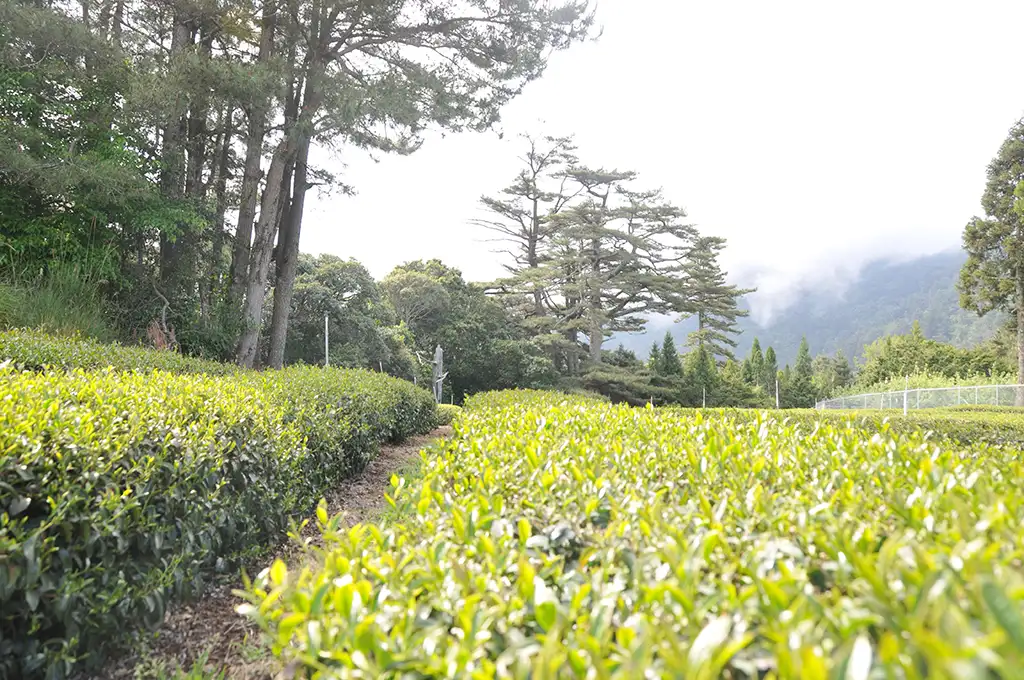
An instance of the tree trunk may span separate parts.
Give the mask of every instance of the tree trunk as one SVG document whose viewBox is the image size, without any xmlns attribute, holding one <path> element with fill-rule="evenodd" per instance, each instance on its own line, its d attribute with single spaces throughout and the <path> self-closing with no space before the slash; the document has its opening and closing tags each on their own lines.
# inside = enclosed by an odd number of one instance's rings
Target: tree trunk
<svg viewBox="0 0 1024 680">
<path fill-rule="evenodd" d="M 241 304 L 247 281 L 253 229 L 256 213 L 261 175 L 262 150 L 267 128 L 267 97 L 259 97 L 248 109 L 248 125 L 246 139 L 246 154 L 240 193 L 239 209 L 233 246 L 229 277 L 228 304 L 233 309 L 238 309 Z M 257 60 L 258 66 L 266 65 L 273 56 L 277 8 L 275 3 L 268 0 L 263 6 L 261 37 Z"/>
<path fill-rule="evenodd" d="M 276 233 L 286 198 L 284 187 L 285 174 L 294 154 L 291 139 L 287 135 L 276 147 L 268 170 L 266 186 L 262 198 L 259 218 L 255 226 L 255 236 L 249 260 L 242 317 L 243 325 L 236 354 L 237 364 L 250 369 L 254 366 L 257 354 L 266 286 Z"/>
<path fill-rule="evenodd" d="M 270 332 L 269 365 L 273 368 L 281 368 L 283 364 L 287 335 L 287 327 L 291 308 L 299 251 L 299 242 L 304 206 L 304 199 L 308 186 L 307 182 L 308 172 L 307 164 L 311 141 L 305 137 L 300 143 L 295 162 L 291 205 L 285 214 L 278 240 L 278 253 L 274 294 L 274 305 Z"/>
<path fill-rule="evenodd" d="M 1016 390 L 1015 405 L 1019 407 L 1024 406 L 1024 265 L 1019 265 L 1016 274 L 1016 299 L 1017 333 L 1018 373 L 1018 386 Z"/>
<path fill-rule="evenodd" d="M 161 151 L 162 166 L 160 177 L 160 186 L 163 197 L 173 202 L 181 199 L 186 173 L 185 143 L 186 126 L 182 98 L 179 94 L 171 105 L 170 119 L 163 128 L 163 145 Z M 174 306 L 179 298 L 178 290 L 184 278 L 181 274 L 186 228 L 179 224 L 174 227 L 174 234 L 161 229 L 159 237 L 159 277 L 164 294 Z M 175 17 L 169 58 L 172 62 L 183 52 L 191 41 L 192 31 L 188 20 L 179 15 Z"/>
<path fill-rule="evenodd" d="M 226 237 L 225 215 L 227 210 L 227 183 L 230 173 L 230 151 L 234 136 L 234 108 L 229 104 L 225 109 L 221 122 L 224 130 L 218 149 L 218 159 L 215 174 L 214 194 L 215 198 L 215 216 L 214 220 L 215 230 L 206 273 L 205 298 L 201 295 L 201 308 L 204 320 L 208 322 L 210 312 L 217 296 L 223 289 L 221 280 L 224 249 Z"/>
<path fill-rule="evenodd" d="M 596 320 L 591 322 L 591 327 L 589 332 L 590 352 L 590 359 L 593 364 L 601 364 L 603 358 L 602 351 L 602 347 L 604 336 L 604 330 Z"/>
</svg>

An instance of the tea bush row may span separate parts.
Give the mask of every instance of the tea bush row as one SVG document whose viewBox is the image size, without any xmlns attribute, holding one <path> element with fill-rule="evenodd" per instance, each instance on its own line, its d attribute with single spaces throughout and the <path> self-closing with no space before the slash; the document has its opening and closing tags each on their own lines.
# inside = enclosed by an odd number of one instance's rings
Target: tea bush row
<svg viewBox="0 0 1024 680">
<path fill-rule="evenodd" d="M 229 375 L 240 371 L 235 365 L 185 356 L 176 352 L 151 350 L 140 346 L 128 346 L 115 343 L 103 343 L 78 335 L 58 336 L 48 334 L 42 331 L 18 329 L 0 332 L 0 363 L 7 361 L 27 370 L 39 370 L 45 367 L 68 370 L 113 368 L 119 370 L 148 370 L 157 369 L 175 373 L 204 373 L 212 375 Z"/>
<path fill-rule="evenodd" d="M 63 677 L 77 665 L 96 666 L 110 646 L 132 630 L 161 621 L 169 599 L 195 594 L 212 571 L 234 568 L 237 561 L 282 532 L 290 518 L 310 512 L 323 492 L 340 478 L 362 467 L 382 441 L 396 441 L 431 428 L 435 417 L 432 396 L 408 383 L 366 371 L 306 368 L 231 376 L 177 375 L 162 371 L 29 372 L 0 367 L 0 677 Z"/>
<path fill-rule="evenodd" d="M 425 478 L 412 486 L 396 478 L 393 503 L 408 515 L 395 524 L 348 527 L 318 512 L 326 543 L 312 566 L 275 564 L 248 587 L 242 611 L 271 635 L 274 652 L 300 678 L 635 678 L 748 679 L 1015 678 L 1024 666 L 1024 497 L 1018 492 L 1024 464 L 1018 450 L 979 444 L 967 446 L 852 420 L 788 418 L 785 413 L 708 413 L 612 406 L 549 395 L 516 394 L 471 398 L 449 441 L 425 456 Z"/>
</svg>

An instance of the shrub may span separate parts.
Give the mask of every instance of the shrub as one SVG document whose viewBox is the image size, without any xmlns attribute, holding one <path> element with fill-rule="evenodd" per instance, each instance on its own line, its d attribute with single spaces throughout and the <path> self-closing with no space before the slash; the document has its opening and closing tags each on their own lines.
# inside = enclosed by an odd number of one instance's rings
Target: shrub
<svg viewBox="0 0 1024 680">
<path fill-rule="evenodd" d="M 112 368 L 125 371 L 157 369 L 174 373 L 188 374 L 231 375 L 241 370 L 233 365 L 189 357 L 170 351 L 159 351 L 137 346 L 127 346 L 114 343 L 103 343 L 72 333 L 65 337 L 54 336 L 42 331 L 21 329 L 0 332 L 0 363 L 8 361 L 28 370 L 39 370 L 47 367 L 67 370 Z"/>
<path fill-rule="evenodd" d="M 169 595 L 188 595 L 200 586 L 202 572 L 226 557 L 281 530 L 287 514 L 312 501 L 314 489 L 297 474 L 303 451 L 300 432 L 284 422 L 282 409 L 260 391 L 219 378 L 174 376 L 166 373 L 135 374 L 99 373 L 41 374 L 19 373 L 7 368 L 0 375 L 0 508 L 4 509 L 0 524 L 0 653 L 5 677 L 31 677 L 47 670 L 58 678 L 76 659 L 104 643 L 126 624 L 159 622 Z"/>
<path fill-rule="evenodd" d="M 828 418 L 809 427 L 780 415 L 664 411 L 587 403 L 519 393 L 519 401 L 492 394 L 466 408 L 455 436 L 426 459 L 425 479 L 412 487 L 396 481 L 395 503 L 410 513 L 404 523 L 349 529 L 319 513 L 327 546 L 313 564 L 292 569 L 278 561 L 250 586 L 244 611 L 270 634 L 274 652 L 300 677 L 577 677 L 798 678 L 1015 677 L 1024 660 L 1023 581 L 1019 566 L 1024 509 L 1018 489 L 1024 465 L 1018 452 L 998 447 L 956 446 Z"/>
<path fill-rule="evenodd" d="M 441 404 L 437 406 L 437 419 L 439 425 L 451 425 L 463 410 L 460 406 Z"/>
<path fill-rule="evenodd" d="M 281 533 L 290 517 L 307 513 L 329 485 L 365 464 L 382 441 L 396 441 L 434 426 L 433 397 L 410 384 L 376 373 L 338 369 L 297 368 L 265 373 L 246 372 L 233 376 L 175 375 L 165 372 L 23 372 L 0 367 L 0 677 L 63 677 L 81 661 L 94 664 L 131 629 L 161 621 L 168 598 L 193 595 L 211 570 L 222 569 Z"/>
<path fill-rule="evenodd" d="M 240 379 L 256 385 L 272 395 L 284 408 L 286 421 L 295 423 L 307 439 L 306 447 L 311 455 L 308 474 L 320 477 L 327 483 L 342 476 L 362 470 L 373 455 L 380 442 L 399 442 L 412 435 L 427 432 L 435 426 L 435 404 L 431 394 L 407 382 L 367 370 L 296 366 L 277 371 L 249 374 Z"/>
</svg>

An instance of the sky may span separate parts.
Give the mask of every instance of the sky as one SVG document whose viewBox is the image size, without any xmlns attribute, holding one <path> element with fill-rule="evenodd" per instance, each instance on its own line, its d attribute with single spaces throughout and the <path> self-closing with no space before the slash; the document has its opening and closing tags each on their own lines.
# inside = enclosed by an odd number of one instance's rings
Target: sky
<svg viewBox="0 0 1024 680">
<path fill-rule="evenodd" d="M 787 2 L 664 0 L 601 0 L 596 13 L 602 37 L 553 55 L 545 75 L 502 111 L 502 133 L 431 134 L 415 155 L 372 158 L 357 149 L 313 156 L 355 187 L 355 195 L 310 195 L 303 227 L 303 251 L 357 258 L 378 278 L 405 261 L 435 257 L 462 270 L 467 280 L 489 280 L 500 274 L 502 259 L 489 234 L 470 222 L 483 216 L 479 196 L 496 193 L 515 177 L 523 149 L 518 133 L 574 135 L 584 164 L 637 171 L 639 187 L 660 187 L 702 232 L 727 238 L 723 259 L 733 281 L 759 287 L 751 302 L 756 318 L 766 321 L 804 286 L 842 288 L 869 260 L 888 257 L 906 259 L 959 247 L 963 225 L 979 211 L 986 167 L 1014 122 L 1024 114 L 1024 88 L 1020 87 L 1020 28 L 1024 23 L 1024 3 L 987 1 Z"/>
</svg>

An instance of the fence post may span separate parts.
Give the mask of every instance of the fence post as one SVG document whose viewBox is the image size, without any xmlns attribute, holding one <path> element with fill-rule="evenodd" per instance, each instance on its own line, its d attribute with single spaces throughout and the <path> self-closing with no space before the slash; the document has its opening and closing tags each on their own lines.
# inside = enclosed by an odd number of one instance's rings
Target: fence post
<svg viewBox="0 0 1024 680">
<path fill-rule="evenodd" d="M 916 390 L 916 407 L 919 411 L 920 407 L 920 403 L 921 389 L 919 388 L 917 389 Z"/>
<path fill-rule="evenodd" d="M 999 390 L 1000 385 L 996 385 L 995 390 L 996 388 L 996 394 L 995 405 L 999 406 L 1000 405 Z"/>
<path fill-rule="evenodd" d="M 905 376 L 905 388 L 903 398 L 903 415 L 906 416 L 908 408 L 908 396 L 909 382 L 909 378 Z"/>
<path fill-rule="evenodd" d="M 775 384 L 776 389 L 775 394 L 776 410 L 780 409 L 779 388 L 779 382 L 776 377 Z M 823 408 L 824 410 L 824 405 Z"/>
<path fill-rule="evenodd" d="M 979 386 L 975 386 L 975 405 L 978 405 L 979 390 Z"/>
<path fill-rule="evenodd" d="M 329 331 L 328 314 L 325 313 L 324 322 L 325 333 L 324 337 L 325 355 L 325 367 L 329 367 Z"/>
</svg>

